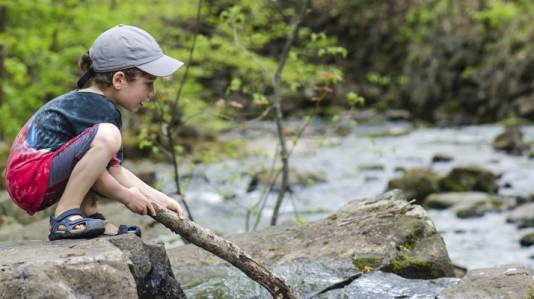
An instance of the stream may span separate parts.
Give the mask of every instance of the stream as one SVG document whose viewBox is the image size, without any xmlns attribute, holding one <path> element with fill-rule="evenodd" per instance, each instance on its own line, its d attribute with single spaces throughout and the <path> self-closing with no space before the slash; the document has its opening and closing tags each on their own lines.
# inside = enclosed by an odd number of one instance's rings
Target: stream
<svg viewBox="0 0 534 299">
<path fill-rule="evenodd" d="M 290 160 L 291 168 L 320 174 L 326 181 L 296 186 L 284 202 L 279 222 L 311 221 L 321 219 L 334 212 L 350 200 L 376 196 L 384 191 L 389 180 L 400 175 L 402 170 L 417 167 L 429 167 L 443 175 L 458 165 L 477 165 L 501 174 L 499 195 L 526 196 L 534 193 L 534 160 L 509 155 L 493 150 L 491 144 L 496 135 L 503 131 L 500 125 L 471 126 L 454 128 L 432 128 L 414 129 L 411 124 L 400 122 L 354 126 L 346 136 L 335 135 L 332 123 L 313 122 L 294 149 Z M 186 190 L 196 222 L 217 232 L 226 233 L 246 232 L 246 212 L 263 196 L 262 188 L 247 193 L 251 173 L 263 167 L 269 168 L 276 148 L 276 138 L 272 124 L 257 122 L 243 130 L 227 133 L 221 138 L 245 140 L 249 149 L 259 151 L 264 154 L 217 163 L 197 165 Z M 534 248 L 522 248 L 518 240 L 530 230 L 519 230 L 513 225 L 506 223 L 506 213 L 491 213 L 479 218 L 459 219 L 450 211 L 429 210 L 429 214 L 445 241 L 450 257 L 454 264 L 470 269 L 495 266 L 506 263 L 515 262 L 534 268 Z M 458 280 L 453 278 L 433 280 L 408 280 L 388 273 L 372 273 L 363 276 L 344 288 L 326 293 L 319 298 L 432 298 L 445 286 Z M 348 260 L 345 266 L 334 266 L 329 262 L 318 261 L 314 264 L 301 265 L 297 264 L 277 268 L 273 271 L 285 278 L 303 297 L 356 273 Z M 268 296 L 261 288 L 252 286 L 242 274 L 231 271 L 225 274 L 184 291 L 192 298 L 208 293 L 213 284 L 228 284 L 226 297 L 263 298 Z M 158 179 L 164 192 L 174 192 L 170 166 L 158 165 Z M 267 227 L 277 193 L 271 193 L 262 212 L 263 217 L 257 228 Z M 169 248 L 182 245 L 175 236 L 161 236 Z M 526 142 L 534 140 L 534 126 L 522 127 Z M 435 154 L 443 154 L 454 158 L 451 162 L 432 163 Z M 289 128 L 295 129 L 302 123 L 295 121 L 288 124 Z M 207 294 L 205 298 L 219 298 Z M 249 229 L 255 220 L 249 220 Z"/>
</svg>

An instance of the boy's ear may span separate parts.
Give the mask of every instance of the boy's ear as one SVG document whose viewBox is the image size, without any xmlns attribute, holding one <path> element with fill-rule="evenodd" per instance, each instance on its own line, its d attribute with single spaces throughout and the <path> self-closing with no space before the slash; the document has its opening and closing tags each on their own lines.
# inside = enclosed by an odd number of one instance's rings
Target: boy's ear
<svg viewBox="0 0 534 299">
<path fill-rule="evenodd" d="M 126 82 L 126 78 L 124 72 L 120 71 L 116 72 L 115 72 L 112 78 L 112 84 L 115 89 L 120 90 L 122 87 L 124 83 L 125 80 Z"/>
</svg>

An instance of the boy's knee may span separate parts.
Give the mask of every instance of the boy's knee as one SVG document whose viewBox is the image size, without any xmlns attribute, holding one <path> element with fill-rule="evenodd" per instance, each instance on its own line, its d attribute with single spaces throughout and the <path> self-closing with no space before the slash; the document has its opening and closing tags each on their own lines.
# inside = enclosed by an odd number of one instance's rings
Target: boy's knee
<svg viewBox="0 0 534 299">
<path fill-rule="evenodd" d="M 98 146 L 106 148 L 110 150 L 113 154 L 119 151 L 121 146 L 121 134 L 119 129 L 115 125 L 108 123 L 99 124 L 97 133 L 92 143 L 92 146 Z"/>
</svg>

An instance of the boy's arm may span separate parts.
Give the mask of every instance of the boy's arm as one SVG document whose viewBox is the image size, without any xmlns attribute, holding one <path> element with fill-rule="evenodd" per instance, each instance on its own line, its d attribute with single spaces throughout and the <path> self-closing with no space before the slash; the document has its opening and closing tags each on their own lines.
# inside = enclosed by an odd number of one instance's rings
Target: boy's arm
<svg viewBox="0 0 534 299">
<path fill-rule="evenodd" d="M 120 183 L 106 170 L 102 174 L 94 185 L 93 190 L 102 195 L 119 201 L 134 212 L 143 215 L 149 213 L 154 216 L 156 215 L 155 210 L 151 203 L 148 199 L 138 188 L 125 186 Z"/>
<path fill-rule="evenodd" d="M 183 219 L 183 212 L 180 206 L 176 201 L 165 194 L 153 188 L 144 182 L 140 179 L 134 174 L 130 171 L 124 167 L 119 165 L 115 166 L 111 166 L 109 171 L 112 177 L 118 181 L 122 185 L 129 188 L 138 188 L 140 192 L 144 195 L 149 199 L 163 207 L 164 207 L 177 213 L 180 219 Z"/>
</svg>

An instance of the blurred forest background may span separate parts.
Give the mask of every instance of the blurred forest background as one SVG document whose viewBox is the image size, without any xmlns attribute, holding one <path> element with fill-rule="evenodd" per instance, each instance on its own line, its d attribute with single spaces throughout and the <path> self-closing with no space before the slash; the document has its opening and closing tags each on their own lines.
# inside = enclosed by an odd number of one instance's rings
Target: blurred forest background
<svg viewBox="0 0 534 299">
<path fill-rule="evenodd" d="M 507 120 L 520 121 L 534 118 L 534 1 L 525 0 L 314 0 L 306 13 L 298 38 L 292 46 L 282 78 L 284 117 L 304 117 L 312 110 L 319 116 L 334 119 L 352 106 L 365 103 L 364 108 L 379 111 L 399 109 L 411 120 L 433 125 L 477 124 Z M 12 139 L 25 121 L 43 103 L 72 89 L 81 73 L 76 63 L 100 33 L 119 23 L 139 26 L 153 34 L 166 53 L 187 63 L 189 68 L 182 67 L 171 80 L 160 80 L 157 84 L 158 97 L 146 110 L 125 119 L 125 145 L 144 146 L 146 154 L 158 150 L 155 142 L 162 125 L 174 126 L 180 145 L 177 151 L 192 150 L 185 144 L 188 139 L 214 139 L 218 131 L 234 127 L 243 121 L 262 117 L 272 119 L 273 75 L 301 1 L 203 0 L 197 20 L 197 1 L 36 0 L 32 1 L 0 0 L 0 143 L 4 143 L 4 156 Z M 179 85 L 187 68 L 188 74 L 182 90 Z M 193 61 L 188 61 L 194 40 Z"/>
</svg>

